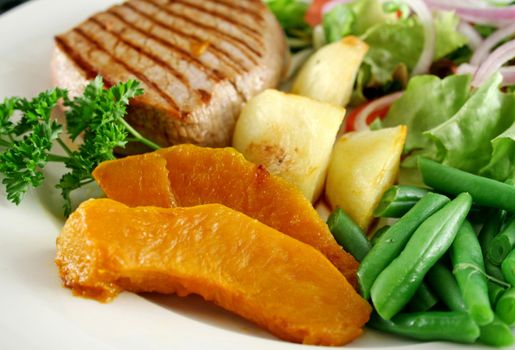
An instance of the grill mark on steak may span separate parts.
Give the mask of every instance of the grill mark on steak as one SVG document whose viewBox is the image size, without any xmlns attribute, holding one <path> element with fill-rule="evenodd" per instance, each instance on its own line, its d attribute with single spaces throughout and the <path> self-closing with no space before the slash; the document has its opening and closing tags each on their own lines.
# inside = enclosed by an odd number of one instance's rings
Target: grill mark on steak
<svg viewBox="0 0 515 350">
<path fill-rule="evenodd" d="M 191 34 L 171 25 L 170 23 L 160 20 L 151 16 L 135 6 L 131 2 L 127 2 L 120 5 L 123 7 L 128 8 L 140 15 L 156 25 L 165 28 L 165 29 L 191 41 L 197 42 L 199 44 L 205 41 L 202 38 L 195 34 Z M 233 69 L 239 74 L 250 71 L 243 63 L 221 48 L 215 43 L 209 43 L 208 50 L 221 61 Z"/>
<path fill-rule="evenodd" d="M 262 57 L 262 53 L 255 49 L 251 45 L 240 38 L 234 36 L 228 33 L 221 32 L 220 30 L 212 26 L 172 9 L 168 6 L 163 5 L 155 2 L 155 0 L 139 0 L 151 4 L 159 8 L 170 16 L 172 17 L 181 19 L 189 23 L 193 26 L 200 28 L 208 32 L 217 37 L 222 38 L 236 46 L 237 46 L 241 49 L 241 53 L 245 55 L 254 65 L 259 65 L 257 58 Z"/>
<path fill-rule="evenodd" d="M 253 9 L 241 5 L 241 1 L 239 0 L 238 1 L 216 0 L 215 3 L 221 5 L 225 6 L 228 10 L 232 10 L 236 9 L 241 12 L 251 16 L 255 18 L 257 21 L 262 22 L 263 20 L 262 14 L 257 12 Z M 206 1 L 213 2 L 213 1 L 206 0 L 202 0 L 202 1 Z M 258 4 L 261 5 L 261 3 Z"/>
<path fill-rule="evenodd" d="M 167 48 L 173 51 L 179 55 L 183 60 L 190 63 L 200 70 L 204 72 L 211 80 L 216 82 L 224 80 L 225 78 L 221 73 L 213 69 L 207 67 L 200 62 L 200 61 L 183 49 L 157 36 L 150 32 L 145 32 L 141 29 L 137 27 L 136 23 L 131 22 L 126 19 L 118 13 L 112 8 L 106 12 L 115 17 L 122 22 L 128 27 L 137 32 L 143 35 L 148 37 L 157 42 L 162 46 Z"/>
<path fill-rule="evenodd" d="M 60 36 L 56 36 L 55 39 L 57 45 L 62 52 L 66 54 L 75 65 L 83 72 L 86 79 L 89 80 L 93 80 L 97 75 L 97 70 L 86 60 L 82 57 L 80 53 L 71 46 Z M 104 83 L 108 88 L 114 85 L 108 78 L 103 77 Z"/>
<path fill-rule="evenodd" d="M 105 13 L 111 15 L 123 23 L 129 28 L 147 37 L 151 38 L 163 47 L 171 50 L 175 52 L 186 62 L 187 62 L 201 71 L 212 81 L 217 82 L 226 81 L 231 84 L 242 100 L 245 100 L 244 96 L 238 88 L 234 79 L 225 75 L 224 73 L 201 61 L 196 57 L 181 47 L 168 40 L 165 39 L 161 36 L 155 34 L 148 28 L 141 27 L 141 22 L 137 20 L 143 18 L 149 21 L 152 27 L 159 27 L 167 32 L 167 28 L 157 23 L 145 15 L 133 10 L 132 8 L 121 6 L 114 6 Z M 133 18 L 132 20 L 127 19 L 124 15 L 118 12 L 120 9 L 135 12 L 138 19 Z M 202 102 L 207 100 L 204 90 L 199 90 Z M 231 73 L 239 74 L 240 71 L 231 67 Z M 226 64 L 226 62 L 215 55 L 219 59 L 221 64 Z"/>
<path fill-rule="evenodd" d="M 202 97 L 201 93 L 192 89 L 188 80 L 179 72 L 167 62 L 145 49 L 145 46 L 139 45 L 132 42 L 126 39 L 118 33 L 110 28 L 110 26 L 102 21 L 96 17 L 92 17 L 87 21 L 94 23 L 100 27 L 105 31 L 111 33 L 116 39 L 130 47 L 136 51 L 140 54 L 145 56 L 163 68 L 178 79 L 182 84 L 184 84 L 189 91 L 195 91 L 200 99 Z"/>
<path fill-rule="evenodd" d="M 96 74 L 102 75 L 112 82 L 138 79 L 147 93 L 132 100 L 126 120 L 140 132 L 163 146 L 185 142 L 212 147 L 229 146 L 235 122 L 244 102 L 262 90 L 276 85 L 283 70 L 285 43 L 282 31 L 273 15 L 260 0 L 152 0 L 127 0 L 93 15 L 93 20 L 87 21 L 60 35 L 63 45 L 57 40 L 53 55 L 52 68 L 56 84 L 67 88 L 74 94 L 80 94 L 88 80 Z M 257 55 L 234 38 L 244 42 L 262 55 Z M 257 39 L 250 35 L 248 28 L 253 29 Z M 223 18 L 229 16 L 232 22 Z M 179 73 L 183 79 L 176 78 Z"/>
<path fill-rule="evenodd" d="M 252 27 L 245 23 L 241 21 L 236 20 L 237 16 L 230 17 L 212 7 L 212 8 L 205 6 L 206 2 L 210 4 L 216 5 L 217 3 L 212 2 L 204 0 L 197 3 L 186 0 L 172 0 L 171 2 L 180 4 L 184 6 L 189 7 L 201 12 L 223 20 L 238 28 L 249 36 L 262 48 L 263 46 L 263 42 L 262 38 L 259 34 L 259 31 L 254 27 Z M 231 10 L 233 13 L 238 10 L 232 9 Z"/>
<path fill-rule="evenodd" d="M 147 76 L 135 69 L 130 66 L 123 61 L 117 58 L 98 41 L 90 36 L 79 27 L 75 27 L 72 31 L 77 34 L 83 38 L 98 50 L 103 52 L 109 56 L 113 61 L 120 65 L 139 80 L 159 94 L 159 96 L 169 104 L 171 108 L 173 113 L 178 116 L 182 119 L 187 118 L 187 115 L 179 109 L 178 105 L 172 97 L 158 86 L 156 83 L 147 78 Z"/>
</svg>

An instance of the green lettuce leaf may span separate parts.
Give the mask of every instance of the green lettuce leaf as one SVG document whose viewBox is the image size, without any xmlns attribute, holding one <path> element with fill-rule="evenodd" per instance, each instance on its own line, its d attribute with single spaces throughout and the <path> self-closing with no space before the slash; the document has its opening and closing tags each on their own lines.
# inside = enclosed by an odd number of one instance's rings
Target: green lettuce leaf
<svg viewBox="0 0 515 350">
<path fill-rule="evenodd" d="M 411 70 L 416 63 L 422 51 L 423 39 L 422 27 L 413 18 L 397 21 L 390 21 L 374 26 L 365 33 L 362 38 L 369 46 L 369 51 L 363 61 L 370 66 L 372 74 L 372 82 L 381 85 L 386 83 L 391 80 L 395 71 L 399 65 L 405 65 Z"/>
<path fill-rule="evenodd" d="M 323 20 L 323 25 L 326 41 L 330 43 L 337 41 L 346 36 L 353 33 L 353 28 L 356 17 L 355 14 L 350 7 L 345 4 L 341 4 L 336 6 L 330 11 L 324 15 Z"/>
<path fill-rule="evenodd" d="M 311 1 L 309 0 L 263 0 L 274 14 L 285 31 L 292 29 L 302 30 L 307 28 L 310 26 L 305 22 L 304 18 Z"/>
<path fill-rule="evenodd" d="M 410 71 L 414 68 L 423 50 L 424 38 L 423 27 L 416 17 L 398 19 L 395 14 L 385 12 L 382 2 L 378 0 L 357 0 L 350 3 L 337 5 L 330 11 L 324 15 L 323 22 L 327 42 L 334 42 L 347 35 L 358 35 L 370 46 L 361 69 L 366 70 L 368 74 L 361 74 L 369 79 L 361 85 L 361 91 L 356 92 L 355 97 L 363 97 L 363 89 L 369 87 L 386 86 L 393 81 L 399 79 L 397 75 L 403 76 L 403 72 Z M 436 12 L 434 21 L 436 33 L 435 55 L 433 60 L 437 60 L 450 54 L 467 44 L 467 39 L 456 30 L 460 19 L 453 12 Z"/>
<path fill-rule="evenodd" d="M 479 171 L 481 175 L 502 180 L 515 180 L 515 120 L 510 128 L 492 140 L 493 153 L 489 163 Z"/>
<path fill-rule="evenodd" d="M 503 77 L 498 73 L 476 91 L 472 95 L 457 113 L 444 123 L 426 132 L 429 137 L 434 141 L 439 153 L 444 155 L 441 161 L 445 164 L 474 173 L 479 173 L 482 168 L 487 167 L 491 160 L 493 152 L 492 141 L 505 132 L 513 124 L 515 113 L 515 99 L 513 94 L 505 94 L 499 90 Z M 491 174 L 495 179 L 503 180 L 503 176 L 499 174 Z"/>
<path fill-rule="evenodd" d="M 323 16 L 323 26 L 327 42 L 335 42 L 347 35 L 360 35 L 366 32 L 368 29 L 385 21 L 387 17 L 383 11 L 380 0 L 358 0 L 350 3 L 337 5 Z"/>
<path fill-rule="evenodd" d="M 412 155 L 405 162 L 404 166 L 414 166 L 414 156 L 423 155 L 433 159 L 437 158 L 437 149 L 433 147 L 433 142 L 424 132 L 445 122 L 453 116 L 465 103 L 469 95 L 469 86 L 471 78 L 469 75 L 455 75 L 442 79 L 435 76 L 427 75 L 415 77 L 411 79 L 403 96 L 393 104 L 383 122 L 383 126 L 388 127 L 404 124 L 408 127 L 408 134 L 405 146 L 405 153 Z"/>
<path fill-rule="evenodd" d="M 393 21 L 387 21 L 370 28 L 363 36 L 364 41 L 368 43 L 370 48 L 365 61 L 371 68 L 376 83 L 383 84 L 391 80 L 397 67 L 402 64 L 406 66 L 409 70 L 413 69 L 417 62 L 423 49 L 424 37 L 423 28 L 418 19 L 412 17 L 405 19 Z M 467 39 L 456 31 L 459 20 L 455 13 L 447 12 L 437 12 L 435 17 L 436 43 L 434 60 L 438 60 L 463 46 L 467 43 Z"/>
<path fill-rule="evenodd" d="M 402 165 L 406 168 L 415 168 L 417 156 L 423 156 L 454 167 L 502 181 L 509 179 L 515 180 L 515 93 L 505 93 L 500 90 L 501 75 L 497 74 L 475 91 L 470 92 L 470 75 L 456 75 L 441 79 L 434 76 L 421 76 L 412 78 L 403 96 L 392 105 L 388 114 L 382 123 L 384 128 L 402 124 L 408 125 L 408 134 L 404 151 L 407 156 Z"/>
<path fill-rule="evenodd" d="M 350 5 L 355 15 L 356 19 L 353 28 L 353 34 L 358 35 L 362 35 L 370 28 L 385 22 L 388 18 L 388 16 L 383 10 L 382 2 L 378 0 L 359 0 L 355 1 Z"/>
<path fill-rule="evenodd" d="M 436 12 L 435 22 L 436 36 L 437 40 L 436 41 L 435 54 L 434 59 L 437 60 L 442 58 L 450 54 L 459 48 L 465 46 L 468 42 L 467 38 L 458 32 L 457 29 L 459 22 L 459 18 L 452 12 L 440 11 L 442 12 Z"/>
</svg>

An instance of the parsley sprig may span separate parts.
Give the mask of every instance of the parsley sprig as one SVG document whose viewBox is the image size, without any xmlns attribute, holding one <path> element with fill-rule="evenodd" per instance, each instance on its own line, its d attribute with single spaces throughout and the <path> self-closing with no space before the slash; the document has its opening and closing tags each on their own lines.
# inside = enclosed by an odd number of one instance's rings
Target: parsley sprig
<svg viewBox="0 0 515 350">
<path fill-rule="evenodd" d="M 72 208 L 70 195 L 72 191 L 93 181 L 91 173 L 97 165 L 106 160 L 114 159 L 114 149 L 125 147 L 128 141 L 138 141 L 153 149 L 159 149 L 158 145 L 143 137 L 124 120 L 130 99 L 144 93 L 138 82 L 133 79 L 105 90 L 102 78 L 98 77 L 87 85 L 82 95 L 73 99 L 69 98 L 67 90 L 58 88 L 43 92 L 31 100 L 15 97 L 5 99 L 0 105 L 0 176 L 5 186 L 8 200 L 19 204 L 29 188 L 41 185 L 45 178 L 43 170 L 49 162 L 62 162 L 68 170 L 61 178 L 56 187 L 60 189 L 64 200 L 65 216 L 71 212 Z M 65 127 L 51 116 L 52 111 L 61 100 L 65 107 L 66 132 L 71 140 L 78 144 L 77 150 L 71 150 L 65 143 L 63 139 Z M 58 144 L 64 151 L 64 156 L 54 153 Z M 83 141 L 78 142 L 80 135 Z"/>
</svg>

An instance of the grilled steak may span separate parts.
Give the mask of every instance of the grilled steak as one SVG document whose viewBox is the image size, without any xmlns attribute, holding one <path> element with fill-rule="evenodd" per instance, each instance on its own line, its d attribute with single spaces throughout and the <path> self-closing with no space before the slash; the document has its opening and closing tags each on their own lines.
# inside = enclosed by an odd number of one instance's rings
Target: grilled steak
<svg viewBox="0 0 515 350">
<path fill-rule="evenodd" d="M 284 68 L 286 46 L 282 31 L 274 17 L 260 0 L 131 0 L 90 17 L 81 24 L 67 32 L 57 36 L 52 65 L 56 84 L 69 89 L 72 94 L 80 93 L 87 81 L 99 74 L 103 76 L 107 87 L 132 78 L 141 81 L 146 93 L 132 102 L 126 119 L 145 136 L 164 146 L 180 143 L 192 143 L 207 146 L 227 146 L 230 142 L 235 122 L 243 103 L 256 94 L 278 83 Z"/>
</svg>

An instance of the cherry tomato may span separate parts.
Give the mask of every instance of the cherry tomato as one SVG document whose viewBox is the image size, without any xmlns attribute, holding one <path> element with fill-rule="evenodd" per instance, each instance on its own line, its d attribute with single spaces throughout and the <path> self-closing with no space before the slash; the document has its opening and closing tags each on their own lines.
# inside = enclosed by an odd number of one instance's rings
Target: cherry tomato
<svg viewBox="0 0 515 350">
<path fill-rule="evenodd" d="M 305 17 L 305 21 L 313 27 L 314 27 L 322 22 L 322 8 L 326 3 L 330 1 L 331 0 L 313 0 L 309 8 L 306 13 Z"/>
</svg>

